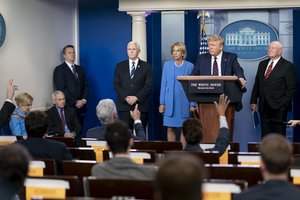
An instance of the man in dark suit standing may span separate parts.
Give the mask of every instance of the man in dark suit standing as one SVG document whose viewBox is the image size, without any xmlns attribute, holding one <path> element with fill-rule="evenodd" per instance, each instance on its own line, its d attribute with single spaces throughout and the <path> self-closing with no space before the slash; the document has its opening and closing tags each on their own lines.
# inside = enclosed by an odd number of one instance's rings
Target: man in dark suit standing
<svg viewBox="0 0 300 200">
<path fill-rule="evenodd" d="M 47 112 L 49 119 L 48 135 L 57 135 L 65 137 L 80 139 L 81 131 L 81 127 L 79 121 L 75 112 L 73 108 L 70 107 L 65 105 L 65 96 L 63 92 L 59 91 L 55 91 L 52 95 L 52 98 L 54 106 L 50 108 Z"/>
<path fill-rule="evenodd" d="M 245 79 L 244 72 L 237 59 L 237 55 L 233 53 L 223 51 L 224 45 L 224 40 L 221 36 L 217 35 L 213 35 L 208 39 L 209 53 L 198 55 L 193 71 L 191 75 L 220 76 L 231 76 L 236 75 L 239 79 L 239 84 L 242 92 L 246 92 L 246 83 Z M 203 139 L 206 141 L 215 142 L 216 140 L 216 135 L 213 133 L 217 133 L 219 128 L 217 115 L 214 114 L 210 116 L 216 116 L 212 120 L 211 117 L 205 116 L 206 110 L 214 110 L 214 104 L 199 104 L 202 126 L 203 124 L 203 132 L 208 134 L 205 134 Z M 242 102 L 237 102 L 235 103 L 231 103 L 228 108 L 226 113 L 226 117 L 230 131 L 230 141 L 232 141 L 233 137 L 234 118 L 235 112 L 242 109 Z M 217 121 L 212 127 L 211 124 L 212 121 Z M 229 90 L 227 87 L 225 90 Z"/>
<path fill-rule="evenodd" d="M 244 72 L 237 60 L 237 55 L 233 53 L 223 51 L 224 45 L 224 40 L 221 36 L 217 35 L 213 35 L 208 39 L 209 53 L 198 55 L 192 74 L 193 75 L 205 75 L 209 76 L 211 75 L 218 76 L 222 76 L 226 75 L 229 76 L 234 75 L 238 77 L 240 82 L 241 88 L 245 88 L 246 84 Z"/>
<path fill-rule="evenodd" d="M 268 53 L 269 59 L 264 60 L 259 63 L 258 69 L 255 80 L 255 83 L 253 87 L 250 104 L 251 111 L 257 111 L 257 99 L 259 99 L 259 109 L 261 124 L 261 135 L 262 139 L 267 134 L 276 132 L 285 135 L 286 131 L 286 125 L 281 122 L 286 122 L 287 118 L 287 114 L 291 109 L 292 99 L 296 91 L 296 77 L 295 70 L 293 64 L 286 60 L 282 56 L 282 44 L 277 41 L 272 41 L 269 46 Z"/>
<path fill-rule="evenodd" d="M 264 137 L 260 146 L 261 160 L 260 164 L 261 172 L 265 182 L 249 189 L 245 191 L 233 198 L 235 200 L 281 200 L 285 199 L 292 200 L 298 200 L 300 196 L 300 189 L 289 182 L 289 173 L 293 158 L 293 151 L 292 147 L 286 139 L 282 135 L 278 134 L 270 134 Z"/>
<path fill-rule="evenodd" d="M 15 90 L 17 90 L 17 86 L 13 84 L 13 79 L 9 80 L 7 87 L 6 98 L 5 102 L 2 107 L 0 111 L 0 128 L 2 128 L 8 120 L 9 120 L 10 116 L 14 110 L 15 109 L 15 105 L 12 103 L 12 99 L 14 95 Z"/>
<path fill-rule="evenodd" d="M 86 105 L 88 98 L 88 87 L 85 75 L 83 68 L 78 65 L 74 64 L 75 58 L 75 50 L 73 45 L 68 45 L 63 48 L 63 54 L 65 62 L 55 68 L 53 77 L 54 83 L 56 90 L 59 90 L 65 93 L 66 99 L 67 104 L 75 109 L 79 120 L 81 125 L 83 125 L 83 118 L 86 111 Z"/>
<path fill-rule="evenodd" d="M 114 87 L 117 94 L 116 106 L 119 113 L 120 119 L 128 124 L 129 128 L 133 130 L 133 120 L 130 114 L 130 110 L 134 110 L 136 104 L 138 104 L 138 108 L 141 113 L 141 119 L 143 127 L 146 128 L 147 124 L 147 116 L 149 109 L 149 104 L 148 99 L 152 86 L 152 69 L 151 65 L 145 62 L 138 58 L 140 51 L 140 47 L 138 43 L 132 41 L 127 44 L 127 51 L 129 59 L 121 62 L 116 65 L 114 76 Z"/>
</svg>

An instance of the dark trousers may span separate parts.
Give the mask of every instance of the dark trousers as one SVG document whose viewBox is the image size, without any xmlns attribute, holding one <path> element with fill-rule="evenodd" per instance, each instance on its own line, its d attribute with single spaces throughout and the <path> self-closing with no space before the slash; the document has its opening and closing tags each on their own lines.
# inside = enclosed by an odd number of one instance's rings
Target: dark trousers
<svg viewBox="0 0 300 200">
<path fill-rule="evenodd" d="M 278 109 L 273 109 L 266 103 L 265 102 L 263 112 L 260 113 L 261 127 L 261 138 L 262 138 L 268 134 L 273 133 L 278 133 L 283 135 L 286 136 L 286 126 L 288 126 L 282 122 L 286 122 L 287 118 L 288 109 L 287 108 L 285 105 L 282 106 Z"/>
<path fill-rule="evenodd" d="M 134 123 L 133 119 L 132 119 L 129 111 L 119 111 L 119 116 L 120 120 L 121 120 L 128 124 L 129 129 L 133 130 L 133 123 Z M 146 133 L 147 122 L 148 118 L 148 112 L 141 112 L 141 120 L 143 127 Z"/>
</svg>

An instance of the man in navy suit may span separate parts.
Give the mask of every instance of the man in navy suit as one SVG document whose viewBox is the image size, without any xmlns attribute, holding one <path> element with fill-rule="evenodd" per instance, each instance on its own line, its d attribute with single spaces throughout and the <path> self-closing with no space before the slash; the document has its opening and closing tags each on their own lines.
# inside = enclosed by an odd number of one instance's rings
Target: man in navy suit
<svg viewBox="0 0 300 200">
<path fill-rule="evenodd" d="M 115 69 L 114 76 L 114 86 L 117 96 L 116 104 L 120 119 L 127 123 L 130 129 L 133 129 L 133 120 L 130 115 L 130 110 L 134 110 L 136 104 L 138 104 L 138 108 L 141 113 L 141 119 L 143 127 L 146 128 L 147 124 L 147 116 L 149 109 L 149 103 L 148 99 L 152 86 L 152 69 L 151 65 L 145 62 L 138 58 L 140 51 L 140 47 L 138 43 L 132 41 L 127 44 L 127 51 L 129 59 L 121 62 L 117 64 Z"/>
<path fill-rule="evenodd" d="M 48 114 L 49 120 L 48 135 L 57 135 L 70 138 L 76 138 L 77 141 L 81 139 L 81 127 L 78 119 L 74 109 L 70 107 L 65 104 L 65 96 L 63 92 L 59 91 L 55 91 L 52 95 L 52 98 L 54 106 L 52 107 L 48 110 L 45 112 Z"/>
<path fill-rule="evenodd" d="M 237 60 L 237 55 L 233 53 L 223 51 L 224 45 L 224 40 L 221 36 L 217 35 L 213 35 L 208 39 L 209 53 L 198 55 L 192 74 L 193 75 L 209 75 L 222 76 L 226 75 L 229 76 L 234 75 L 238 77 L 240 82 L 241 88 L 245 88 L 246 84 L 244 72 Z M 217 64 L 214 66 L 215 60 Z"/>
<path fill-rule="evenodd" d="M 296 73 L 293 64 L 286 60 L 282 56 L 282 45 L 279 41 L 274 41 L 269 44 L 268 54 L 269 58 L 260 62 L 258 68 L 251 96 L 250 107 L 252 111 L 257 111 L 257 101 L 259 98 L 259 109 L 261 124 L 261 135 L 262 139 L 267 134 L 276 132 L 285 135 L 286 131 L 286 124 L 282 123 L 287 121 L 287 114 L 291 109 L 292 99 L 296 91 Z"/>
<path fill-rule="evenodd" d="M 265 182 L 249 189 L 245 191 L 238 195 L 232 199 L 239 200 L 281 200 L 285 199 L 292 200 L 298 200 L 300 196 L 300 189 L 289 182 L 289 173 L 293 158 L 293 151 L 292 147 L 286 139 L 282 135 L 278 134 L 269 134 L 263 138 L 261 145 L 260 143 L 261 162 L 260 164 L 261 172 Z"/>
<path fill-rule="evenodd" d="M 73 45 L 68 45 L 63 48 L 63 54 L 65 62 L 55 68 L 53 76 L 54 83 L 56 90 L 62 91 L 65 95 L 67 104 L 75 109 L 79 120 L 82 126 L 83 122 L 83 118 L 86 111 L 86 105 L 88 98 L 88 87 L 85 75 L 83 68 L 78 65 L 74 64 L 75 58 L 75 50 Z"/>
<path fill-rule="evenodd" d="M 246 83 L 245 79 L 244 72 L 237 59 L 237 55 L 233 53 L 223 51 L 224 45 L 224 40 L 221 36 L 217 35 L 213 35 L 208 39 L 209 53 L 198 55 L 193 71 L 191 75 L 220 76 L 231 76 L 236 75 L 239 79 L 239 84 L 242 91 L 230 91 L 239 96 L 241 93 L 246 91 Z M 235 111 L 240 111 L 242 108 L 242 102 L 232 102 L 227 109 L 226 116 L 230 131 L 230 139 L 232 142 L 233 136 L 233 128 Z M 202 116 L 202 120 L 204 131 L 202 132 L 211 133 L 205 135 L 213 135 L 212 130 L 215 134 L 217 132 L 218 128 L 217 124 L 211 128 L 206 126 L 204 116 Z M 205 110 L 214 109 L 213 106 L 215 105 L 207 104 L 200 104 L 200 116 L 201 114 L 201 110 Z M 208 141 L 215 141 L 216 138 L 209 138 L 203 138 Z M 226 91 L 231 90 L 228 88 L 223 89 Z M 211 121 L 216 121 L 219 119 L 215 118 Z"/>
<path fill-rule="evenodd" d="M 2 128 L 8 120 L 9 120 L 10 116 L 14 110 L 15 109 L 15 105 L 12 103 L 12 99 L 14 95 L 15 90 L 17 90 L 17 86 L 13 84 L 13 79 L 9 80 L 7 87 L 6 99 L 5 102 L 2 107 L 0 111 L 0 128 Z"/>
</svg>

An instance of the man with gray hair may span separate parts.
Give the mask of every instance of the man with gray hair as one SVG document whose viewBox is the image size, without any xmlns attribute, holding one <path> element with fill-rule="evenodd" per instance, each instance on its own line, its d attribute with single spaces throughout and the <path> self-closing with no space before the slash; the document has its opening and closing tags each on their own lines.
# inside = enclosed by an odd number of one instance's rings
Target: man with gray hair
<svg viewBox="0 0 300 200">
<path fill-rule="evenodd" d="M 100 140 L 105 140 L 105 136 L 104 138 L 106 126 L 113 123 L 117 121 L 118 117 L 116 109 L 116 106 L 112 99 L 102 99 L 104 100 L 100 100 L 96 108 L 96 114 L 98 118 L 102 125 L 100 128 L 99 126 L 89 129 L 86 135 L 86 137 L 92 138 L 96 138 Z M 140 115 L 141 115 L 138 109 L 138 105 L 135 105 L 135 109 L 132 111 L 130 111 L 130 115 L 132 119 L 134 122 L 134 127 L 136 135 L 132 133 L 131 129 L 130 131 L 134 140 L 145 140 L 145 132 L 142 124 L 140 119 Z"/>
<path fill-rule="evenodd" d="M 268 59 L 264 60 L 259 63 L 254 85 L 252 91 L 250 103 L 250 107 L 251 111 L 259 111 L 260 115 L 261 127 L 261 139 L 268 134 L 276 132 L 286 136 L 286 126 L 285 122 L 287 121 L 287 116 L 288 112 L 292 110 L 292 103 L 293 97 L 296 92 L 297 81 L 295 68 L 293 64 L 287 60 L 282 57 L 283 49 L 282 44 L 278 41 L 274 41 L 270 43 L 268 50 Z"/>
<path fill-rule="evenodd" d="M 148 98 L 150 94 L 152 87 L 152 69 L 151 65 L 142 60 L 138 57 L 141 50 L 139 44 L 136 42 L 132 41 L 128 43 L 127 48 L 128 59 L 117 64 L 115 70 L 114 75 L 114 79 L 113 83 L 117 96 L 116 104 L 120 119 L 128 124 L 129 128 L 133 130 L 133 121 L 130 115 L 130 111 L 134 110 L 136 104 L 139 104 L 138 108 L 141 113 L 141 119 L 143 127 L 146 128 L 147 124 L 147 118 L 149 110 L 149 103 Z"/>
<path fill-rule="evenodd" d="M 48 116 L 49 116 L 49 127 L 48 134 L 51 135 L 55 135 L 67 137 L 72 138 L 80 139 L 81 131 L 81 126 L 76 114 L 75 110 L 73 108 L 66 105 L 65 94 L 61 91 L 55 91 L 52 95 L 52 99 L 54 106 L 50 108 L 50 109 L 46 111 Z"/>
</svg>

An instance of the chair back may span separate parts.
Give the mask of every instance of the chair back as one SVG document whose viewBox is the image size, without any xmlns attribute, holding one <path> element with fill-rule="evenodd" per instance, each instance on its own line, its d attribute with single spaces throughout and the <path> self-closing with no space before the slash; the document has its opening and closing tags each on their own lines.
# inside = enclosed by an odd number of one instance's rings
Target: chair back
<svg viewBox="0 0 300 200">
<path fill-rule="evenodd" d="M 101 179 L 94 177 L 89 176 L 91 177 L 84 177 L 84 192 L 86 197 L 110 198 L 114 198 L 116 199 L 119 197 L 123 197 L 124 200 L 125 198 L 129 199 L 153 199 L 153 194 L 152 181 L 148 180 L 137 180 L 105 179 Z"/>
</svg>

